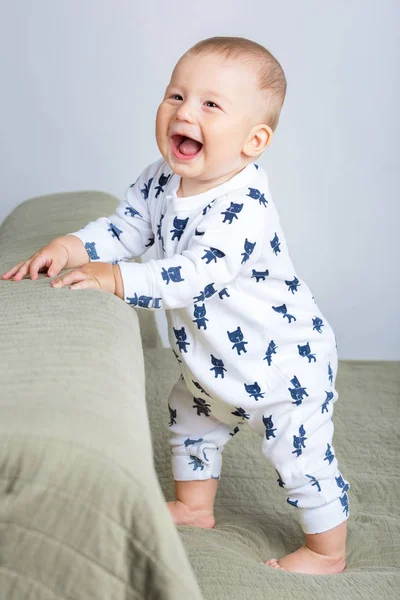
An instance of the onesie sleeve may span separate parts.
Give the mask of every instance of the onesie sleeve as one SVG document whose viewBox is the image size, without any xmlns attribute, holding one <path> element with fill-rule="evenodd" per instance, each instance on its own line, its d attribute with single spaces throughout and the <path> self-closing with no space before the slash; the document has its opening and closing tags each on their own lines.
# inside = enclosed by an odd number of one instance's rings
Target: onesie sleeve
<svg viewBox="0 0 400 600">
<path fill-rule="evenodd" d="M 125 199 L 119 203 L 114 214 L 106 217 L 102 217 L 90 222 L 81 229 L 75 232 L 66 234 L 76 236 L 82 241 L 88 253 L 91 262 L 98 261 L 106 262 L 115 264 L 119 261 L 139 256 L 145 252 L 154 242 L 154 235 L 152 231 L 148 201 L 154 179 L 161 161 L 161 159 L 145 168 L 134 184 L 125 191 Z"/>
<path fill-rule="evenodd" d="M 214 201 L 202 220 L 198 222 L 186 249 L 181 253 L 165 259 L 151 259 L 144 263 L 119 263 L 124 286 L 124 300 L 131 305 L 151 309 L 173 309 L 187 306 L 209 297 L 234 280 L 242 270 L 246 269 L 257 260 L 262 250 L 268 204 L 246 195 L 247 188 L 226 195 Z"/>
</svg>

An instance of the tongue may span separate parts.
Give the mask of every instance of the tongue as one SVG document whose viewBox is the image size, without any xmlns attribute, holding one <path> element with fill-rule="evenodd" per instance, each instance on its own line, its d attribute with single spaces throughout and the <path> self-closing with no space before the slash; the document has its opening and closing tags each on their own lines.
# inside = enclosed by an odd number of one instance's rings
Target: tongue
<svg viewBox="0 0 400 600">
<path fill-rule="evenodd" d="M 200 151 L 202 144 L 199 142 L 190 138 L 185 138 L 185 139 L 181 144 L 179 147 L 180 152 L 185 155 L 193 155 Z"/>
</svg>

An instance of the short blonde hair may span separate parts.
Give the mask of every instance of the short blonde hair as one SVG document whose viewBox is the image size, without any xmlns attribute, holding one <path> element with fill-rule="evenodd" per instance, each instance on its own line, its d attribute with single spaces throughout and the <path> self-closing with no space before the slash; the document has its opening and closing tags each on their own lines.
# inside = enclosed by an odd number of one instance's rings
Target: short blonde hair
<svg viewBox="0 0 400 600">
<path fill-rule="evenodd" d="M 192 55 L 197 55 L 201 53 L 213 52 L 226 58 L 237 59 L 243 63 L 255 67 L 258 78 L 259 90 L 264 93 L 265 101 L 264 123 L 268 125 L 274 131 L 277 127 L 281 110 L 285 97 L 287 84 L 284 72 L 280 64 L 277 60 L 266 48 L 259 44 L 246 38 L 240 37 L 219 36 L 205 39 L 198 42 L 185 53 L 181 58 Z"/>
</svg>

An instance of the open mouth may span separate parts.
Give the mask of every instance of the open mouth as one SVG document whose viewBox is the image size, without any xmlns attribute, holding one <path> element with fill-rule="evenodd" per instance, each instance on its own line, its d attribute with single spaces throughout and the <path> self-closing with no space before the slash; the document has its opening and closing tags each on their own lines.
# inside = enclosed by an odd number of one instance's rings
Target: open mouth
<svg viewBox="0 0 400 600">
<path fill-rule="evenodd" d="M 203 148 L 203 144 L 191 138 L 178 134 L 176 134 L 171 137 L 173 151 L 176 157 L 182 160 L 188 160 L 193 158 L 199 155 Z"/>
</svg>

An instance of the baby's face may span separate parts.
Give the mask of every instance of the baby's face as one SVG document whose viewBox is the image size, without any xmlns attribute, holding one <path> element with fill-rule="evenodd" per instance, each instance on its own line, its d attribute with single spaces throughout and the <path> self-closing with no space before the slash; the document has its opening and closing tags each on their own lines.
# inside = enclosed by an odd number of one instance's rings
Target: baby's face
<svg viewBox="0 0 400 600">
<path fill-rule="evenodd" d="M 242 151 L 251 131 L 262 112 L 262 96 L 257 87 L 256 73 L 248 66 L 210 54 L 191 57 L 186 56 L 179 61 L 173 73 L 163 100 L 158 108 L 156 122 L 156 138 L 159 150 L 174 172 L 181 176 L 185 196 L 201 193 L 224 182 L 240 171 L 255 158 Z M 174 133 L 180 133 L 202 143 L 200 151 L 193 157 L 184 158 L 177 149 L 183 138 L 174 138 Z"/>
</svg>

